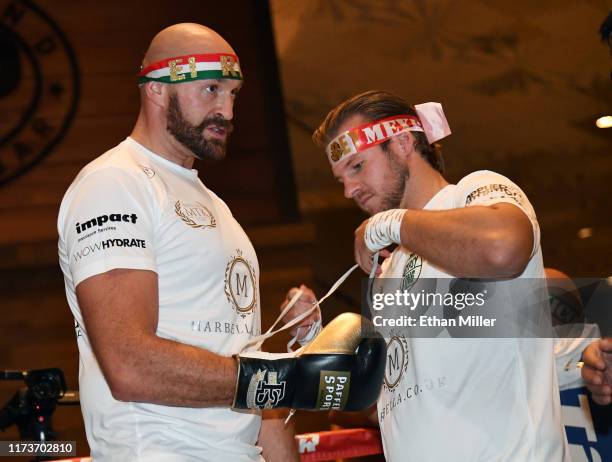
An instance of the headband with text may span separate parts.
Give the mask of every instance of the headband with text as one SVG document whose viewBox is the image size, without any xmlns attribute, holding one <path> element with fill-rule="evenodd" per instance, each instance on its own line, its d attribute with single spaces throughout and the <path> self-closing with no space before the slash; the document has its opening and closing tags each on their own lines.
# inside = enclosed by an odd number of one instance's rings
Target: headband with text
<svg viewBox="0 0 612 462">
<path fill-rule="evenodd" d="M 449 127 L 440 103 L 424 103 L 415 106 L 416 116 L 406 114 L 380 119 L 346 131 L 334 138 L 326 147 L 326 153 L 332 165 L 346 158 L 359 152 L 382 143 L 397 135 L 410 131 L 418 131 L 424 133 L 429 143 L 431 144 L 451 134 Z"/>
<path fill-rule="evenodd" d="M 151 64 L 144 68 L 139 73 L 139 84 L 154 81 L 166 83 L 179 83 L 203 79 L 233 79 L 242 80 L 242 74 L 237 56 L 232 54 L 215 53 L 213 54 L 200 54 L 188 55 L 170 58 Z"/>
</svg>

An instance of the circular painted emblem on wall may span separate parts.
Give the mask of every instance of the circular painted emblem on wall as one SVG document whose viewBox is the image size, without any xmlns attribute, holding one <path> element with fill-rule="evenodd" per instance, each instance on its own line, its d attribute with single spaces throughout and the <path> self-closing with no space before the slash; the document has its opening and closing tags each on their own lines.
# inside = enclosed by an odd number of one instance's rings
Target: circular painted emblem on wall
<svg viewBox="0 0 612 462">
<path fill-rule="evenodd" d="M 231 258 L 226 267 L 225 278 L 225 292 L 228 300 L 237 313 L 243 317 L 252 312 L 256 305 L 257 299 L 257 289 L 256 274 L 254 269 L 250 262 L 243 256 L 241 251 L 237 249 L 237 254 Z"/>
<path fill-rule="evenodd" d="M 0 1 L 0 91 L 0 186 L 24 173 L 53 150 L 66 133 L 75 115 L 79 93 L 79 75 L 75 55 L 66 38 L 57 25 L 47 14 L 31 1 Z"/>
<path fill-rule="evenodd" d="M 386 348 L 387 358 L 384 379 L 384 385 L 388 390 L 392 390 L 397 386 L 408 366 L 408 347 L 406 339 L 402 336 L 398 334 L 391 337 L 387 343 L 387 350 Z"/>
</svg>

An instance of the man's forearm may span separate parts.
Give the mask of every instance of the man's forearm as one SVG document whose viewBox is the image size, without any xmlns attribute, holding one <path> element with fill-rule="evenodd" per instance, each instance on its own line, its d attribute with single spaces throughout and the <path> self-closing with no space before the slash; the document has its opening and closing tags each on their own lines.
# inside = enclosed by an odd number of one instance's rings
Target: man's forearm
<svg viewBox="0 0 612 462">
<path fill-rule="evenodd" d="M 262 419 L 262 424 L 258 441 L 258 445 L 262 447 L 262 454 L 266 462 L 299 462 L 300 459 L 295 440 L 295 431 L 292 419 L 286 424 L 284 424 L 288 411 L 271 410 L 263 412 Z"/>
<path fill-rule="evenodd" d="M 517 208 L 509 204 L 498 204 L 488 207 L 476 206 L 442 211 L 408 210 L 401 223 L 401 237 L 402 245 L 416 253 L 426 260 L 454 275 L 468 277 L 507 277 L 521 272 L 531 252 L 533 240 L 529 219 Z"/>
<path fill-rule="evenodd" d="M 129 342 L 118 348 L 117 357 L 112 363 L 114 370 L 104 372 L 114 397 L 124 401 L 146 402 L 165 405 L 195 407 L 218 406 L 231 406 L 234 395 L 237 371 L 236 361 L 232 358 L 220 356 L 209 351 L 158 337 L 146 337 L 136 341 Z"/>
<path fill-rule="evenodd" d="M 233 358 L 220 356 L 204 349 L 162 338 L 156 335 L 159 309 L 158 297 L 157 274 L 151 271 L 116 269 L 86 279 L 75 288 L 83 318 L 85 330 L 112 394 L 117 400 L 147 402 L 166 405 L 195 407 L 231 405 L 236 383 L 237 367 Z"/>
</svg>

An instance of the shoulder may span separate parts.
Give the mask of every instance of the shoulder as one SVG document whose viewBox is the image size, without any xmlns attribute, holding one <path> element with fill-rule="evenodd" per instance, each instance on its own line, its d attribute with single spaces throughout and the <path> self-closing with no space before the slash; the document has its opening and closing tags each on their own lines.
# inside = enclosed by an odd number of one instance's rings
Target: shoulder
<svg viewBox="0 0 612 462">
<path fill-rule="evenodd" d="M 146 157 L 140 155 L 124 141 L 117 146 L 98 157 L 84 167 L 75 178 L 65 193 L 60 206 L 58 221 L 58 225 L 63 222 L 70 210 L 77 209 L 95 209 L 122 206 L 130 204 L 137 204 L 142 208 L 153 210 L 156 193 L 146 172 Z"/>
<path fill-rule="evenodd" d="M 510 179 L 505 176 L 493 171 L 487 170 L 480 170 L 471 173 L 462 178 L 457 184 L 461 189 L 474 185 L 478 185 L 489 184 L 494 182 L 505 183 L 513 183 Z"/>
<path fill-rule="evenodd" d="M 149 181 L 148 171 L 150 171 L 149 160 L 133 148 L 127 140 L 121 143 L 98 157 L 82 168 L 73 181 L 64 196 L 65 200 L 74 195 L 76 191 L 89 188 L 102 188 L 106 185 L 110 188 L 120 186 L 124 188 L 147 188 Z"/>
<path fill-rule="evenodd" d="M 526 206 L 529 202 L 526 195 L 517 184 L 505 176 L 495 172 L 487 170 L 480 170 L 472 173 L 464 177 L 457 183 L 457 191 L 461 205 L 466 206 L 476 202 L 480 203 L 484 201 L 488 202 L 503 201 L 513 202 L 521 206 Z"/>
</svg>

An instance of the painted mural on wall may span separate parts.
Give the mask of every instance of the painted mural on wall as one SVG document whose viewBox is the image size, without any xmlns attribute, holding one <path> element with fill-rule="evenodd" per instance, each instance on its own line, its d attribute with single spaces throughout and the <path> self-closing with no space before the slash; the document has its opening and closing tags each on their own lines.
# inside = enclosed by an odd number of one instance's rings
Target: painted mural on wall
<svg viewBox="0 0 612 462">
<path fill-rule="evenodd" d="M 79 74 L 75 55 L 67 39 L 50 15 L 32 1 L 0 1 L 0 187 L 25 173 L 53 150 L 65 135 L 76 113 L 79 94 Z"/>
</svg>

